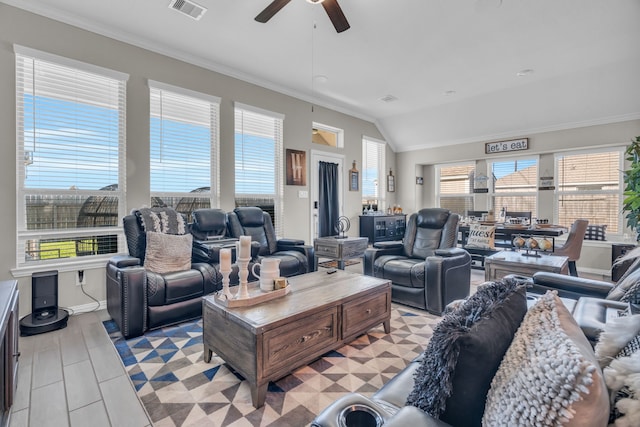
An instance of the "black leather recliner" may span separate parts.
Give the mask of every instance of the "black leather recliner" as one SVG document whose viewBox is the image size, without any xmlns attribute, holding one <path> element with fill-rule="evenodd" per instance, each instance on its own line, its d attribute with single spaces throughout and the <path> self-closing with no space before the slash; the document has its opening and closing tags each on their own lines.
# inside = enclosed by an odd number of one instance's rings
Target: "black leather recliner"
<svg viewBox="0 0 640 427">
<path fill-rule="evenodd" d="M 215 267 L 206 263 L 193 263 L 189 270 L 160 274 L 149 271 L 143 267 L 146 249 L 146 233 L 143 227 L 139 210 L 123 218 L 124 230 L 130 255 L 120 255 L 112 257 L 107 263 L 106 272 L 107 309 L 110 315 L 115 321 L 124 337 L 129 338 L 141 335 L 148 330 L 200 317 L 202 313 L 202 297 L 221 289 L 221 276 Z M 167 210 L 171 208 L 161 208 Z"/>
<path fill-rule="evenodd" d="M 390 280 L 392 284 L 392 301 L 428 311 L 440 315 L 451 301 L 468 297 L 470 292 L 471 258 L 467 250 L 456 248 L 459 216 L 445 209 L 437 208 L 427 208 L 411 215 L 408 219 L 403 241 L 395 243 L 379 243 L 365 251 L 364 262 L 364 274 Z"/>
<path fill-rule="evenodd" d="M 233 257 L 235 258 L 235 242 L 239 239 L 228 236 L 228 217 L 226 212 L 222 209 L 208 208 L 196 210 L 192 212 L 193 223 L 190 226 L 190 231 L 193 236 L 193 259 L 199 262 L 205 262 L 217 266 L 219 262 L 220 249 L 225 248 L 231 248 Z"/>
<path fill-rule="evenodd" d="M 232 270 L 230 274 L 230 285 L 235 285 L 239 284 L 239 269 L 236 263 L 236 243 L 239 238 L 234 238 L 229 235 L 228 216 L 224 210 L 213 208 L 203 208 L 192 212 L 193 222 L 190 229 L 193 236 L 193 258 L 195 261 L 208 263 L 214 266 L 219 272 L 220 254 L 220 250 L 224 248 L 231 248 L 232 263 Z M 253 262 L 250 262 L 248 267 L 249 271 L 248 280 L 252 281 L 259 280 L 252 274 L 252 268 Z M 252 247 L 252 255 L 257 255 L 258 246 Z M 218 281 L 222 281 L 221 272 Z"/>
<path fill-rule="evenodd" d="M 270 214 L 257 207 L 238 207 L 228 214 L 230 235 L 236 239 L 243 235 L 251 236 L 253 246 L 257 241 L 258 249 L 256 263 L 263 257 L 275 257 L 280 259 L 279 269 L 281 277 L 289 277 L 314 271 L 314 246 L 305 245 L 303 240 L 295 239 L 277 239 Z"/>
</svg>

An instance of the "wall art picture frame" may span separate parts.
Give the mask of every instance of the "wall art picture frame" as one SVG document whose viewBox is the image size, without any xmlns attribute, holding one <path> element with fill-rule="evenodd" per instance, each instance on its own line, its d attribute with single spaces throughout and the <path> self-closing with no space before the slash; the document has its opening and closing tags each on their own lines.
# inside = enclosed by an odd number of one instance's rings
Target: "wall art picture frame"
<svg viewBox="0 0 640 427">
<path fill-rule="evenodd" d="M 349 170 L 349 191 L 359 191 L 359 173 L 356 167 L 356 163 L 357 162 L 353 161 L 352 169 Z"/>
<path fill-rule="evenodd" d="M 391 169 L 387 178 L 387 191 L 390 192 L 395 192 L 395 178 L 393 175 Z"/>
<path fill-rule="evenodd" d="M 286 149 L 286 185 L 302 186 L 306 186 L 306 151 L 290 149 Z"/>
</svg>

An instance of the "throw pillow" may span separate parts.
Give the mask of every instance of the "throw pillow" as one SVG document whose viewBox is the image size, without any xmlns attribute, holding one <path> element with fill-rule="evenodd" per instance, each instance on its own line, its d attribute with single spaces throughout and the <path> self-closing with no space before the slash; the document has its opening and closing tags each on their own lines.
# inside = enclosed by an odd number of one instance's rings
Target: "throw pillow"
<svg viewBox="0 0 640 427">
<path fill-rule="evenodd" d="M 494 249 L 495 243 L 495 234 L 496 226 L 483 225 L 479 224 L 471 224 L 468 237 L 466 246 L 471 247 L 489 249 Z"/>
<path fill-rule="evenodd" d="M 640 281 L 640 267 L 627 275 L 614 286 L 609 292 L 606 298 L 607 300 L 622 301 L 623 297 Z"/>
<path fill-rule="evenodd" d="M 556 291 L 549 291 L 528 311 L 492 382 L 487 398 L 483 421 L 483 425 L 500 426 L 564 425 L 569 426 L 604 426 L 607 422 L 609 410 L 608 396 L 600 368 L 590 344 L 577 324 L 558 296 Z"/>
<path fill-rule="evenodd" d="M 192 243 L 192 234 L 178 235 L 174 235 L 155 232 L 147 232 L 146 237 L 146 248 L 144 264 L 144 268 L 150 271 L 161 274 L 178 271 L 189 270 L 191 267 Z"/>
<path fill-rule="evenodd" d="M 606 231 L 607 225 L 588 225 L 585 233 L 584 240 L 595 240 L 606 241 Z"/>
<path fill-rule="evenodd" d="M 480 426 L 486 396 L 491 381 L 527 309 L 525 287 L 516 281 L 508 279 L 500 282 L 488 282 L 479 287 L 477 292 L 444 316 L 442 320 L 436 327 L 424 353 L 424 358 L 416 372 L 414 386 L 407 400 L 407 404 L 418 407 L 432 416 L 453 425 Z"/>
<path fill-rule="evenodd" d="M 595 349 L 597 357 L 603 370 L 604 378 L 610 393 L 611 411 L 609 420 L 610 424 L 629 426 L 640 425 L 640 315 L 629 316 L 609 319 L 605 325 Z"/>
</svg>

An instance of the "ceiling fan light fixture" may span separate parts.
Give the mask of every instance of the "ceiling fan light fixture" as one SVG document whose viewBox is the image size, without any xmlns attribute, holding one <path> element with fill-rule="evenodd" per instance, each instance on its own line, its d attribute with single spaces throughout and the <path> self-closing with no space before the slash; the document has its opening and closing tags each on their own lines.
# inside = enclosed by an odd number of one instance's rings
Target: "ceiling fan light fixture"
<svg viewBox="0 0 640 427">
<path fill-rule="evenodd" d="M 324 0 L 305 0 L 309 3 L 314 4 L 318 4 L 324 2 Z"/>
</svg>

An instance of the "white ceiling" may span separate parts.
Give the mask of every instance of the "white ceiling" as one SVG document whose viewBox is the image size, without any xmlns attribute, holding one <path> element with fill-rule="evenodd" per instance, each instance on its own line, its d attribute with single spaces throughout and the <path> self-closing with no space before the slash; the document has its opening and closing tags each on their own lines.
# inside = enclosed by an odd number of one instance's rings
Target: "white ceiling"
<svg viewBox="0 0 640 427">
<path fill-rule="evenodd" d="M 168 55 L 375 122 L 396 152 L 466 142 L 524 136 L 536 132 L 640 118 L 640 0 L 338 0 L 352 28 L 337 34 L 322 7 L 302 0 L 293 0 L 264 25 L 252 19 L 272 0 L 195 0 L 208 10 L 199 22 L 168 8 L 169 0 L 1 0 L 3 2 Z M 398 100 L 387 104 L 379 99 L 390 94 Z M 535 72 L 521 78 L 515 75 L 526 68 Z M 327 76 L 324 81 L 311 76 Z"/>
</svg>

